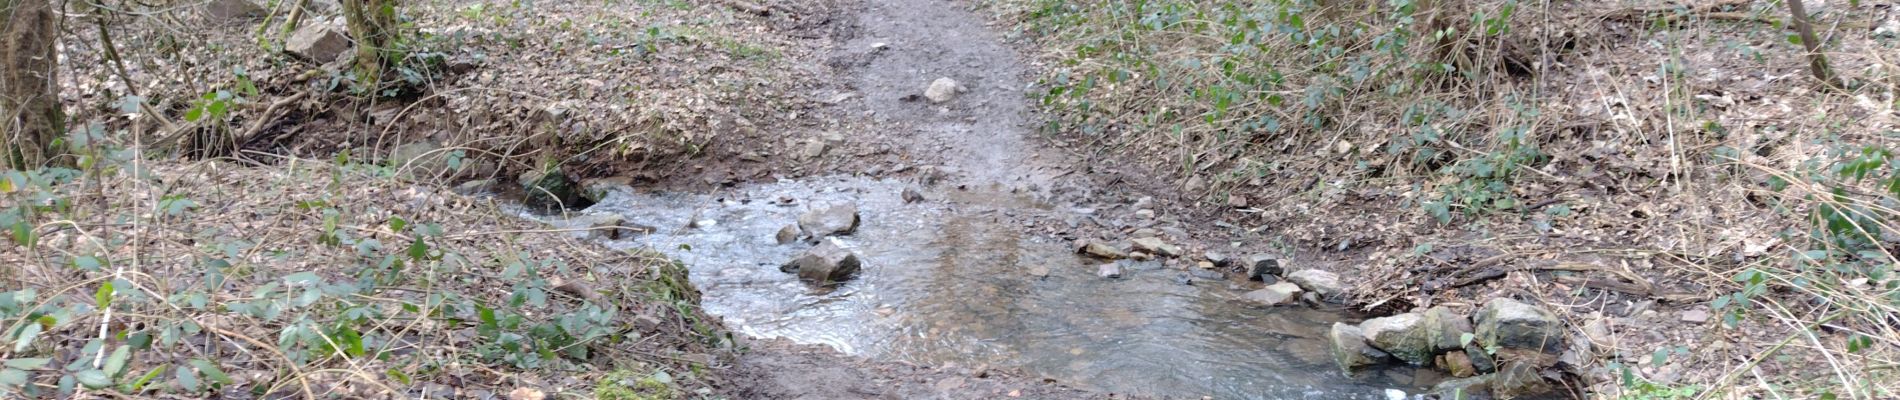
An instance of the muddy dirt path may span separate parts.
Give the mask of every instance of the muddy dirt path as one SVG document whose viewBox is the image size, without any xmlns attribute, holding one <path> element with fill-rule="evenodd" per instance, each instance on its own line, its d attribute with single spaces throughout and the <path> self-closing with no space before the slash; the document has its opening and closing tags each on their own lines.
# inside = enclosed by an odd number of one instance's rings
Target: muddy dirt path
<svg viewBox="0 0 1900 400">
<path fill-rule="evenodd" d="M 1041 123 L 1026 98 L 1030 72 L 1023 59 L 962 2 L 938 0 L 870 0 L 855 9 L 856 33 L 834 50 L 833 60 L 841 60 L 851 87 L 858 95 L 839 105 L 851 115 L 868 115 L 877 122 L 900 130 L 883 137 L 914 155 L 936 157 L 949 179 L 957 184 L 1047 193 L 1071 161 L 1062 153 L 1040 145 L 1032 130 Z M 926 87 L 940 77 L 956 80 L 961 92 L 950 101 L 936 103 L 922 96 Z"/>
</svg>

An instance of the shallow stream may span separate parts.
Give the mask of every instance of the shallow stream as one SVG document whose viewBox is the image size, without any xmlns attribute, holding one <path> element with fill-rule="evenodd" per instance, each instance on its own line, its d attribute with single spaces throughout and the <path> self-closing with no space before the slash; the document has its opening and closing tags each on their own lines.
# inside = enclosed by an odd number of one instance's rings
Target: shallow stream
<svg viewBox="0 0 1900 400">
<path fill-rule="evenodd" d="M 742 334 L 830 345 L 847 353 L 883 360 L 1016 368 L 1080 387 L 1124 393 L 1243 399 L 1385 399 L 1389 388 L 1415 393 L 1443 378 L 1426 369 L 1394 368 L 1345 377 L 1331 361 L 1323 335 L 1334 321 L 1358 322 L 1344 310 L 1323 310 L 1300 306 L 1265 309 L 1238 298 L 1253 286 L 1244 282 L 1193 279 L 1184 284 L 1185 273 L 1154 262 L 1125 264 L 1121 280 L 1096 277 L 1097 261 L 1076 256 L 1067 243 L 1021 221 L 1074 221 L 1077 211 L 1048 206 L 1007 194 L 956 190 L 923 193 L 931 200 L 907 205 L 899 196 L 907 183 L 852 177 L 835 177 L 745 186 L 714 194 L 616 192 L 584 212 L 621 214 L 628 223 L 659 227 L 656 233 L 608 242 L 615 247 L 652 247 L 684 261 L 703 294 L 705 308 Z M 815 289 L 777 268 L 810 245 L 778 245 L 773 235 L 811 206 L 855 201 L 864 221 L 856 234 L 836 238 L 866 262 L 862 274 L 834 289 Z"/>
</svg>

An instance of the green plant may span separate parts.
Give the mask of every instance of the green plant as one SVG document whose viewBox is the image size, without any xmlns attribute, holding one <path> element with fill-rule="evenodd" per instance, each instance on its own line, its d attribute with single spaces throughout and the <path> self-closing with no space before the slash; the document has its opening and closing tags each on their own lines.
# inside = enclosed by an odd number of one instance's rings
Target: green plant
<svg viewBox="0 0 1900 400">
<path fill-rule="evenodd" d="M 626 369 L 621 369 L 608 373 L 595 384 L 594 398 L 600 400 L 671 400 L 679 397 L 673 386 L 671 374 L 656 369 L 649 373 L 644 373 Z"/>
</svg>

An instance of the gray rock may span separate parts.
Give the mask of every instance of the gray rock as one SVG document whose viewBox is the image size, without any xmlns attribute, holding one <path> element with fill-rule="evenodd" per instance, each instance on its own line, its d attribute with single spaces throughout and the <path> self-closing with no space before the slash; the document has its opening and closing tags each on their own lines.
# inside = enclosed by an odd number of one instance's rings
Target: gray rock
<svg viewBox="0 0 1900 400">
<path fill-rule="evenodd" d="M 1430 391 L 1441 399 L 1485 400 L 1492 399 L 1492 381 L 1495 377 L 1491 375 L 1481 375 L 1472 377 L 1442 381 Z"/>
<path fill-rule="evenodd" d="M 1416 313 L 1406 313 L 1396 315 L 1366 320 L 1358 326 L 1371 345 L 1399 359 L 1414 365 L 1425 365 L 1431 362 L 1435 353 L 1428 340 L 1423 316 Z"/>
<path fill-rule="evenodd" d="M 1246 293 L 1243 297 L 1244 299 L 1268 306 L 1276 306 L 1286 304 L 1296 300 L 1303 291 L 1296 285 L 1286 282 L 1281 282 L 1264 288 Z"/>
<path fill-rule="evenodd" d="M 1359 327 L 1335 322 L 1327 335 L 1330 342 L 1330 351 L 1335 361 L 1348 376 L 1352 375 L 1365 367 L 1379 364 L 1391 359 L 1389 355 L 1369 345 Z"/>
<path fill-rule="evenodd" d="M 226 23 L 257 18 L 265 16 L 267 11 L 261 6 L 249 0 L 212 0 L 203 4 L 201 11 L 204 17 L 212 23 Z"/>
<path fill-rule="evenodd" d="M 775 239 L 778 244 L 782 245 L 791 243 L 797 240 L 799 233 L 799 228 L 795 225 L 786 225 L 779 230 L 775 235 Z"/>
<path fill-rule="evenodd" d="M 1423 323 L 1426 330 L 1427 341 L 1435 352 L 1443 352 L 1461 349 L 1465 345 L 1462 341 L 1463 334 L 1472 333 L 1472 325 L 1467 318 L 1443 307 L 1432 307 L 1423 313 L 1424 319 Z"/>
<path fill-rule="evenodd" d="M 587 237 L 602 240 L 623 240 L 654 232 L 654 228 L 625 222 L 623 215 L 615 214 L 588 214 L 575 218 L 575 226 L 584 226 L 588 228 Z"/>
<path fill-rule="evenodd" d="M 1229 267 L 1233 260 L 1230 257 L 1223 253 L 1217 252 L 1207 252 L 1202 255 L 1207 261 L 1213 263 L 1218 267 L 1223 267 L 1221 268 Z"/>
<path fill-rule="evenodd" d="M 1122 277 L 1122 272 L 1120 266 L 1115 263 L 1106 263 L 1099 266 L 1097 274 L 1103 278 L 1108 278 L 1112 279 Z"/>
<path fill-rule="evenodd" d="M 598 203 L 605 199 L 610 194 L 616 192 L 630 192 L 633 181 L 631 177 L 625 176 L 612 176 L 608 177 L 586 179 L 581 182 L 581 195 L 590 201 Z"/>
<path fill-rule="evenodd" d="M 398 169 L 399 175 L 413 179 L 441 177 L 450 170 L 447 166 L 447 152 L 439 151 L 442 147 L 433 141 L 424 141 L 402 144 L 393 149 L 387 162 Z"/>
<path fill-rule="evenodd" d="M 1145 237 L 1131 240 L 1131 243 L 1136 250 L 1168 257 L 1177 257 L 1183 254 L 1182 249 L 1178 246 L 1167 243 L 1157 237 Z"/>
<path fill-rule="evenodd" d="M 1098 240 L 1085 240 L 1077 244 L 1077 254 L 1084 254 L 1099 258 L 1114 260 L 1119 259 L 1128 258 L 1128 254 L 1116 248 Z"/>
<path fill-rule="evenodd" d="M 1246 257 L 1242 260 L 1244 268 L 1246 268 L 1249 279 L 1265 281 L 1268 277 L 1281 275 L 1285 273 L 1283 268 L 1278 259 L 1270 255 L 1264 254 L 1253 254 Z"/>
<path fill-rule="evenodd" d="M 922 202 L 926 200 L 924 196 L 914 188 L 905 188 L 901 193 L 901 197 L 905 203 L 915 203 Z"/>
<path fill-rule="evenodd" d="M 1463 351 L 1471 363 L 1474 369 L 1478 373 L 1490 373 L 1496 370 L 1496 360 L 1483 346 L 1479 341 L 1475 340 L 1464 347 Z"/>
<path fill-rule="evenodd" d="M 456 193 L 464 195 L 479 195 L 488 193 L 492 191 L 496 183 L 493 179 L 485 179 L 476 179 L 464 182 L 456 186 L 453 190 Z"/>
<path fill-rule="evenodd" d="M 588 203 L 581 195 L 578 185 L 566 175 L 557 169 L 545 170 L 536 170 L 525 172 L 519 176 L 517 182 L 524 191 L 524 202 L 532 206 L 550 208 L 557 207 L 573 209 L 584 208 Z"/>
<path fill-rule="evenodd" d="M 1709 311 L 1701 308 L 1695 308 L 1681 312 L 1680 319 L 1683 322 L 1693 324 L 1700 324 L 1705 323 L 1710 320 L 1711 317 Z"/>
<path fill-rule="evenodd" d="M 351 49 L 352 45 L 350 39 L 337 28 L 327 24 L 311 23 L 297 29 L 285 43 L 285 51 L 294 55 L 318 64 L 326 64 L 336 60 L 341 55 Z"/>
<path fill-rule="evenodd" d="M 797 258 L 781 266 L 781 272 L 796 272 L 802 280 L 819 285 L 828 285 L 847 280 L 855 276 L 862 268 L 861 261 L 856 254 L 832 241 L 824 241 Z"/>
<path fill-rule="evenodd" d="M 1044 265 L 1034 265 L 1028 268 L 1028 273 L 1032 276 L 1038 278 L 1045 278 L 1051 274 L 1051 268 Z"/>
<path fill-rule="evenodd" d="M 1475 376 L 1477 371 L 1470 357 L 1463 351 L 1451 351 L 1442 356 L 1443 363 L 1440 366 L 1453 376 L 1460 378 Z"/>
<path fill-rule="evenodd" d="M 1293 272 L 1287 275 L 1286 279 L 1298 285 L 1305 290 L 1316 293 L 1320 296 L 1329 300 L 1335 299 L 1343 293 L 1343 287 L 1340 283 L 1337 275 L 1327 271 L 1312 269 L 1307 269 Z"/>
<path fill-rule="evenodd" d="M 954 99 L 958 93 L 962 90 L 958 82 L 948 77 L 943 77 L 935 80 L 929 84 L 925 91 L 924 96 L 933 103 L 943 103 Z"/>
<path fill-rule="evenodd" d="M 831 236 L 852 234 L 859 226 L 861 220 L 856 205 L 851 203 L 845 203 L 813 209 L 800 216 L 798 220 L 798 226 L 806 234 L 815 239 Z"/>
<path fill-rule="evenodd" d="M 1203 269 L 1197 269 L 1189 271 L 1189 275 L 1196 279 L 1211 281 L 1225 280 L 1226 279 L 1225 275 L 1218 271 Z"/>
<path fill-rule="evenodd" d="M 1486 347 L 1495 347 L 1503 349 L 1524 349 L 1553 354 L 1561 351 L 1563 342 L 1561 321 L 1551 311 L 1506 298 L 1496 298 L 1484 304 L 1477 313 L 1476 342 Z"/>
</svg>

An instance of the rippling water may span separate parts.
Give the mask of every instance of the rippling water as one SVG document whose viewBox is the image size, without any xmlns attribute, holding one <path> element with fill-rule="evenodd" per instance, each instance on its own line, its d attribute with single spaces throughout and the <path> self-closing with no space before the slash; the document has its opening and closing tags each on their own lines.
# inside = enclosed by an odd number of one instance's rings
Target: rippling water
<svg viewBox="0 0 1900 400">
<path fill-rule="evenodd" d="M 1386 388 L 1415 393 L 1443 377 L 1427 370 L 1403 368 L 1370 371 L 1353 378 L 1345 377 L 1330 361 L 1323 335 L 1334 321 L 1357 322 L 1343 312 L 1300 307 L 1260 308 L 1237 298 L 1252 286 L 1224 281 L 1178 282 L 1181 272 L 1153 263 L 1125 263 L 1123 280 L 1096 278 L 1096 262 L 1073 255 L 1066 243 L 1015 221 L 1038 217 L 1061 222 L 1065 212 L 1004 194 L 938 193 L 928 202 L 907 205 L 899 198 L 902 182 L 839 177 L 750 186 L 716 194 L 616 193 L 586 212 L 622 214 L 628 222 L 661 228 L 654 234 L 609 243 L 617 247 L 654 247 L 686 262 L 711 314 L 722 316 L 730 327 L 748 335 L 827 344 L 849 353 L 877 359 L 1019 368 L 1081 387 L 1119 392 L 1190 397 L 1243 398 L 1386 398 Z M 864 222 L 857 234 L 837 238 L 866 262 L 859 277 L 833 290 L 815 290 L 776 268 L 809 246 L 801 244 L 777 245 L 773 235 L 812 205 L 857 202 Z M 689 221 L 715 221 L 711 226 L 688 228 Z M 1050 271 L 1045 278 L 1029 273 L 1037 265 Z M 774 204 L 780 196 L 797 200 L 791 206 Z"/>
</svg>

